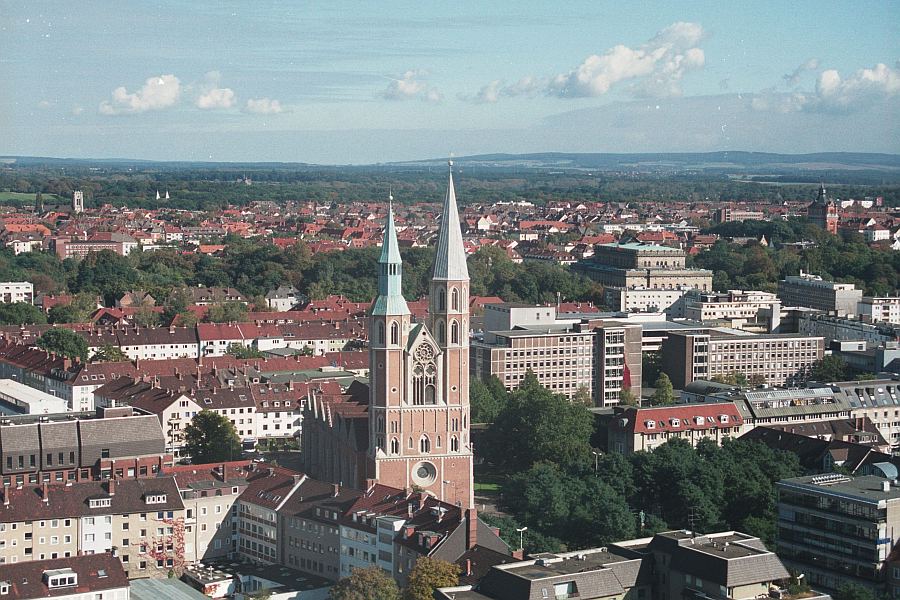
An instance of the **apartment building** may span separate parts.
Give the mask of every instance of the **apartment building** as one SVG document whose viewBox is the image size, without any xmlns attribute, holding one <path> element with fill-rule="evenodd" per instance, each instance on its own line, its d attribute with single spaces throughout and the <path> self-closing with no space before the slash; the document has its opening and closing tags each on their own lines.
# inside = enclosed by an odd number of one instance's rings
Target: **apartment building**
<svg viewBox="0 0 900 600">
<path fill-rule="evenodd" d="M 118 348 L 131 360 L 159 360 L 185 358 L 197 358 L 200 354 L 200 343 L 198 339 L 198 329 L 191 327 L 125 327 L 80 331 L 88 344 L 90 357 L 106 345 Z"/>
<path fill-rule="evenodd" d="M 612 286 L 622 288 L 694 288 L 706 291 L 712 289 L 712 272 L 707 270 L 685 268 L 686 253 L 679 248 L 639 243 L 595 245 L 595 253 L 591 258 L 577 262 L 573 268 L 605 286 Z"/>
<path fill-rule="evenodd" d="M 804 381 L 808 378 L 812 365 L 824 356 L 824 338 L 789 334 L 738 335 L 720 330 L 710 330 L 706 333 L 683 333 L 671 332 L 662 345 L 662 368 L 670 377 L 674 386 L 680 389 L 696 379 L 708 379 L 718 376 L 727 376 L 732 373 L 742 373 L 749 379 L 772 385 L 793 385 Z"/>
<path fill-rule="evenodd" d="M 118 233 L 102 232 L 95 234 L 86 240 L 73 239 L 69 237 L 56 237 L 51 240 L 52 248 L 60 259 L 76 258 L 82 259 L 92 252 L 99 252 L 106 249 L 122 256 L 127 256 L 138 247 L 138 241 L 129 235 Z"/>
<path fill-rule="evenodd" d="M 51 415 L 6 417 L 0 421 L 0 475 L 3 483 L 15 486 L 45 482 L 62 483 L 113 477 L 137 477 L 151 475 L 173 461 L 172 456 L 166 453 L 163 431 L 155 415 L 126 407 L 114 409 L 101 409 L 94 413 L 74 413 Z"/>
<path fill-rule="evenodd" d="M 900 326 L 889 323 L 868 323 L 859 319 L 823 314 L 809 313 L 798 315 L 798 333 L 811 336 L 823 337 L 826 341 L 864 341 L 867 347 L 875 347 L 885 343 L 896 341 L 900 335 Z"/>
<path fill-rule="evenodd" d="M 24 303 L 33 304 L 34 297 L 33 284 L 30 282 L 0 282 L 0 302 L 7 303 Z"/>
<path fill-rule="evenodd" d="M 63 558 L 86 554 L 100 554 L 115 549 L 128 577 L 165 576 L 169 569 L 194 561 L 194 556 L 186 554 L 184 543 L 184 506 L 174 479 L 170 475 L 155 478 L 78 482 L 66 485 L 24 485 L 20 487 L 3 486 L 3 509 L 0 514 L 0 563 L 20 563 L 25 561 Z"/>
<path fill-rule="evenodd" d="M 254 469 L 247 479 L 247 486 L 239 498 L 237 519 L 239 542 L 237 549 L 239 557 L 249 561 L 262 564 L 283 564 L 283 542 L 279 537 L 278 512 L 307 476 L 281 467 L 268 466 Z"/>
<path fill-rule="evenodd" d="M 880 433 L 893 449 L 900 449 L 900 380 L 894 379 L 875 379 L 877 380 L 838 382 L 825 387 L 825 389 L 833 392 L 836 398 L 848 405 L 854 418 L 867 418 L 872 421 Z"/>
<path fill-rule="evenodd" d="M 877 323 L 886 322 L 896 324 L 900 324 L 900 296 L 888 297 L 877 297 L 865 296 L 858 302 L 857 309 L 857 313 L 862 320 L 867 323 Z"/>
<path fill-rule="evenodd" d="M 689 531 L 671 531 L 657 534 L 653 537 L 622 541 L 605 547 L 565 553 L 545 553 L 535 558 L 493 566 L 477 584 L 436 589 L 434 597 L 440 600 L 518 600 L 582 598 L 617 600 L 624 598 L 671 600 L 682 598 L 720 598 L 728 600 L 747 600 L 769 596 L 770 588 L 784 588 L 790 576 L 781 561 L 756 537 L 733 531 L 698 535 Z"/>
<path fill-rule="evenodd" d="M 111 553 L 101 553 L 66 558 L 35 560 L 13 564 L 0 564 L 0 598 L 9 598 L 19 600 L 36 600 L 51 597 L 58 600 L 129 600 L 131 596 L 129 581 L 121 562 Z"/>
<path fill-rule="evenodd" d="M 694 448 L 701 439 L 713 439 L 719 446 L 725 438 L 737 438 L 745 432 L 746 424 L 737 407 L 731 402 L 714 403 L 640 408 L 634 407 L 617 407 L 612 419 L 608 422 L 608 451 L 624 454 L 640 451 L 650 451 L 672 439 L 686 439 Z"/>
<path fill-rule="evenodd" d="M 807 307 L 843 316 L 856 314 L 858 304 L 862 299 L 862 290 L 857 290 L 854 284 L 840 283 L 824 280 L 821 277 L 801 272 L 799 275 L 789 276 L 778 282 L 777 294 L 784 306 L 796 306 Z"/>
<path fill-rule="evenodd" d="M 785 565 L 804 573 L 809 584 L 829 590 L 835 590 L 847 583 L 864 586 L 877 595 L 886 589 L 887 571 L 885 564 L 900 535 L 900 489 L 888 479 L 874 475 L 854 477 L 830 473 L 789 479 L 777 482 L 779 515 L 777 527 L 778 552 Z"/>
</svg>

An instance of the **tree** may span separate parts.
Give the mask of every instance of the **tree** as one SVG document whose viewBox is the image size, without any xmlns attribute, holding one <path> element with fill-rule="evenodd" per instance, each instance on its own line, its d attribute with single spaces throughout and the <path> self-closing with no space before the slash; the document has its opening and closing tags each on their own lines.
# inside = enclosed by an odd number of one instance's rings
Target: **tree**
<svg viewBox="0 0 900 600">
<path fill-rule="evenodd" d="M 84 259 L 79 262 L 73 283 L 76 290 L 94 292 L 102 296 L 106 305 L 110 306 L 127 291 L 138 282 L 139 276 L 127 257 L 121 256 L 110 250 L 89 253 Z"/>
<path fill-rule="evenodd" d="M 84 338 L 71 330 L 54 327 L 45 332 L 36 342 L 37 346 L 49 352 L 55 353 L 71 359 L 75 359 L 83 362 L 87 360 L 88 354 L 88 345 Z"/>
<path fill-rule="evenodd" d="M 414 567 L 409 576 L 408 584 L 404 594 L 405 600 L 432 600 L 435 588 L 454 586 L 458 585 L 460 569 L 458 565 L 443 560 L 422 556 L 416 562 Z"/>
<path fill-rule="evenodd" d="M 160 323 L 160 313 L 156 311 L 151 307 L 147 306 L 141 306 L 134 312 L 133 319 L 136 324 L 146 327 L 157 327 Z"/>
<path fill-rule="evenodd" d="M 0 324 L 9 325 L 38 324 L 46 323 L 47 319 L 41 310 L 31 304 L 24 302 L 18 302 L 14 303 L 0 303 Z"/>
<path fill-rule="evenodd" d="M 508 401 L 489 428 L 486 441 L 488 459 L 510 471 L 523 471 L 540 461 L 551 461 L 565 465 L 587 462 L 590 458 L 590 438 L 593 431 L 594 416 L 585 406 L 572 403 L 562 395 L 554 394 L 541 386 L 533 372 L 529 371 L 518 389 L 510 394 Z"/>
<path fill-rule="evenodd" d="M 867 588 L 855 583 L 844 583 L 839 586 L 837 590 L 833 595 L 834 600 L 875 600 L 876 598 L 875 594 Z"/>
<path fill-rule="evenodd" d="M 631 390 L 627 388 L 620 389 L 619 398 L 619 402 L 621 405 L 632 406 L 638 406 L 639 404 L 638 400 Z"/>
<path fill-rule="evenodd" d="M 233 460 L 241 456 L 242 448 L 240 439 L 237 434 L 234 426 L 228 418 L 215 412 L 207 410 L 203 410 L 196 415 L 185 429 L 185 449 L 194 464 L 203 464 Z"/>
<path fill-rule="evenodd" d="M 220 304 L 216 304 L 209 306 L 205 320 L 208 322 L 217 323 L 240 322 L 245 321 L 248 311 L 247 306 L 240 302 L 227 302 Z"/>
<path fill-rule="evenodd" d="M 500 412 L 506 403 L 507 397 L 507 392 L 497 377 L 493 376 L 487 382 L 474 378 L 470 380 L 470 396 L 471 420 L 475 423 L 491 423 Z"/>
<path fill-rule="evenodd" d="M 814 363 L 811 370 L 811 377 L 817 381 L 822 382 L 829 382 L 842 381 L 846 378 L 848 369 L 845 360 L 839 356 L 830 355 Z"/>
<path fill-rule="evenodd" d="M 226 354 L 234 357 L 240 359 L 263 358 L 265 356 L 263 352 L 251 347 L 245 346 L 239 343 L 231 343 L 226 350 Z"/>
<path fill-rule="evenodd" d="M 120 362 L 127 361 L 128 359 L 127 355 L 118 347 L 109 344 L 105 344 L 98 349 L 91 357 L 91 362 Z"/>
<path fill-rule="evenodd" d="M 670 379 L 667 374 L 661 373 L 654 383 L 655 391 L 650 398 L 650 404 L 653 406 L 664 406 L 673 405 L 675 402 L 674 390 Z"/>
<path fill-rule="evenodd" d="M 329 599 L 334 600 L 400 600 L 400 591 L 394 579 L 377 566 L 365 568 L 354 568 L 349 576 L 338 581 L 329 591 Z"/>
<path fill-rule="evenodd" d="M 572 399 L 573 403 L 580 404 L 589 408 L 594 406 L 594 403 L 589 392 L 585 385 L 580 385 Z"/>
</svg>

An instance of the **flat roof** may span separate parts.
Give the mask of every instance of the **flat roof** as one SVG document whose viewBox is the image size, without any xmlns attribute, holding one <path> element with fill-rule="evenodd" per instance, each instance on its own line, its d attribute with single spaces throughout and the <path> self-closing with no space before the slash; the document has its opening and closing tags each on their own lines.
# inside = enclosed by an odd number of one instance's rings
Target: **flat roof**
<svg viewBox="0 0 900 600">
<path fill-rule="evenodd" d="M 223 560 L 221 561 L 204 561 L 205 565 L 221 573 L 232 575 L 237 575 L 242 577 L 251 576 L 272 581 L 283 586 L 282 592 L 293 591 L 306 591 L 330 587 L 334 583 L 324 578 L 312 575 L 290 568 L 278 565 L 259 565 L 231 560 Z"/>
<path fill-rule="evenodd" d="M 626 243 L 612 243 L 600 244 L 600 246 L 608 248 L 619 248 L 634 251 L 663 251 L 684 253 L 684 251 L 678 248 L 653 244 L 647 244 L 636 242 L 630 242 Z"/>
<path fill-rule="evenodd" d="M 763 547 L 758 547 L 760 543 L 758 539 L 738 532 L 727 532 L 720 534 L 705 535 L 701 534 L 694 534 L 688 531 L 672 531 L 657 534 L 661 536 L 677 540 L 682 547 L 724 559 L 735 559 L 772 553 Z"/>
<path fill-rule="evenodd" d="M 883 484 L 889 480 L 873 475 L 860 476 L 854 477 L 831 473 L 832 474 L 805 476 L 783 480 L 776 483 L 780 487 L 792 487 L 819 494 L 838 496 L 845 498 L 867 503 L 876 503 L 900 499 L 900 487 L 891 484 L 886 492 Z"/>
<path fill-rule="evenodd" d="M 46 393 L 14 380 L 8 379 L 0 379 L 0 393 L 5 394 L 10 397 L 25 404 L 30 405 L 34 403 L 49 402 L 66 404 L 64 399 Z"/>
<path fill-rule="evenodd" d="M 626 549 L 616 553 L 617 548 L 603 548 L 559 555 L 553 555 L 561 558 L 542 558 L 542 564 L 535 561 L 520 562 L 502 566 L 503 571 L 531 580 L 535 580 L 564 575 L 569 575 L 582 572 L 601 569 L 610 564 L 634 560 L 642 560 L 637 556 L 626 555 Z"/>
</svg>

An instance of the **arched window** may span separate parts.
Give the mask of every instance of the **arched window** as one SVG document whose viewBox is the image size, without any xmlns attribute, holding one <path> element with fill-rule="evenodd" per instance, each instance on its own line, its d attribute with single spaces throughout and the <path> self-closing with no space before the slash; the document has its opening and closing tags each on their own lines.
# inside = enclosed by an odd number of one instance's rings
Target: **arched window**
<svg viewBox="0 0 900 600">
<path fill-rule="evenodd" d="M 446 307 L 446 292 L 442 287 L 438 292 L 438 311 L 444 311 Z"/>
<path fill-rule="evenodd" d="M 385 330 L 384 323 L 379 322 L 377 328 L 377 342 L 380 344 L 384 344 L 385 340 Z"/>
<path fill-rule="evenodd" d="M 419 346 L 415 349 L 413 357 L 414 361 L 412 371 L 412 404 L 417 405 L 435 405 L 436 394 L 437 372 L 434 349 L 431 345 L 426 343 Z"/>
<path fill-rule="evenodd" d="M 451 308 L 454 312 L 459 310 L 459 293 L 458 289 L 454 287 L 451 292 Z"/>
<path fill-rule="evenodd" d="M 390 450 L 391 454 L 399 454 L 399 440 L 396 438 L 392 438 L 390 444 Z"/>
<path fill-rule="evenodd" d="M 400 330 L 399 325 L 396 321 L 391 323 L 391 344 L 395 345 L 399 344 L 400 334 Z"/>
<path fill-rule="evenodd" d="M 450 327 L 451 336 L 451 343 L 455 344 L 459 344 L 459 325 L 457 321 L 453 320 Z"/>
<path fill-rule="evenodd" d="M 450 445 L 450 450 L 453 452 L 458 452 L 459 450 L 459 442 L 458 437 L 454 436 L 451 438 Z"/>
<path fill-rule="evenodd" d="M 408 439 L 408 449 L 412 450 L 413 448 L 413 440 L 410 436 Z"/>
<path fill-rule="evenodd" d="M 438 343 L 442 344 L 446 343 L 446 330 L 445 325 L 443 321 L 439 321 L 438 326 Z"/>
<path fill-rule="evenodd" d="M 437 438 L 436 442 L 436 446 L 437 448 L 441 448 L 442 446 L 442 440 L 440 435 L 438 435 Z"/>
<path fill-rule="evenodd" d="M 424 434 L 420 440 L 420 452 L 424 454 L 425 453 L 429 453 L 431 448 L 431 444 L 429 438 L 426 436 Z"/>
<path fill-rule="evenodd" d="M 435 386 L 431 384 L 425 386 L 425 391 L 424 400 L 426 405 L 433 405 L 436 403 L 435 396 Z"/>
</svg>

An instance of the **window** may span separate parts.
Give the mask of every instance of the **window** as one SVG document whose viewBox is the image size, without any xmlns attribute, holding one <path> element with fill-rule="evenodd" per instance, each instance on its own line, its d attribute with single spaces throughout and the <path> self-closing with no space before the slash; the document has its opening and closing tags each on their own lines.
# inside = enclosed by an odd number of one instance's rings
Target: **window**
<svg viewBox="0 0 900 600">
<path fill-rule="evenodd" d="M 451 343 L 455 344 L 459 344 L 459 325 L 457 321 L 453 320 L 451 323 L 451 329 L 450 327 L 451 335 Z"/>
<path fill-rule="evenodd" d="M 399 454 L 399 442 L 397 438 L 392 438 L 390 444 L 390 448 L 391 454 Z"/>
<path fill-rule="evenodd" d="M 451 292 L 451 308 L 454 312 L 459 310 L 459 292 L 457 288 L 453 288 Z"/>
<path fill-rule="evenodd" d="M 400 334 L 400 330 L 398 322 L 392 322 L 391 327 L 391 344 L 395 345 L 399 344 Z"/>
<path fill-rule="evenodd" d="M 377 340 L 379 344 L 384 344 L 385 340 L 385 329 L 383 323 L 379 322 L 377 326 Z"/>
<path fill-rule="evenodd" d="M 429 453 L 431 445 L 430 440 L 427 436 L 423 435 L 420 441 L 420 453 Z"/>
</svg>

